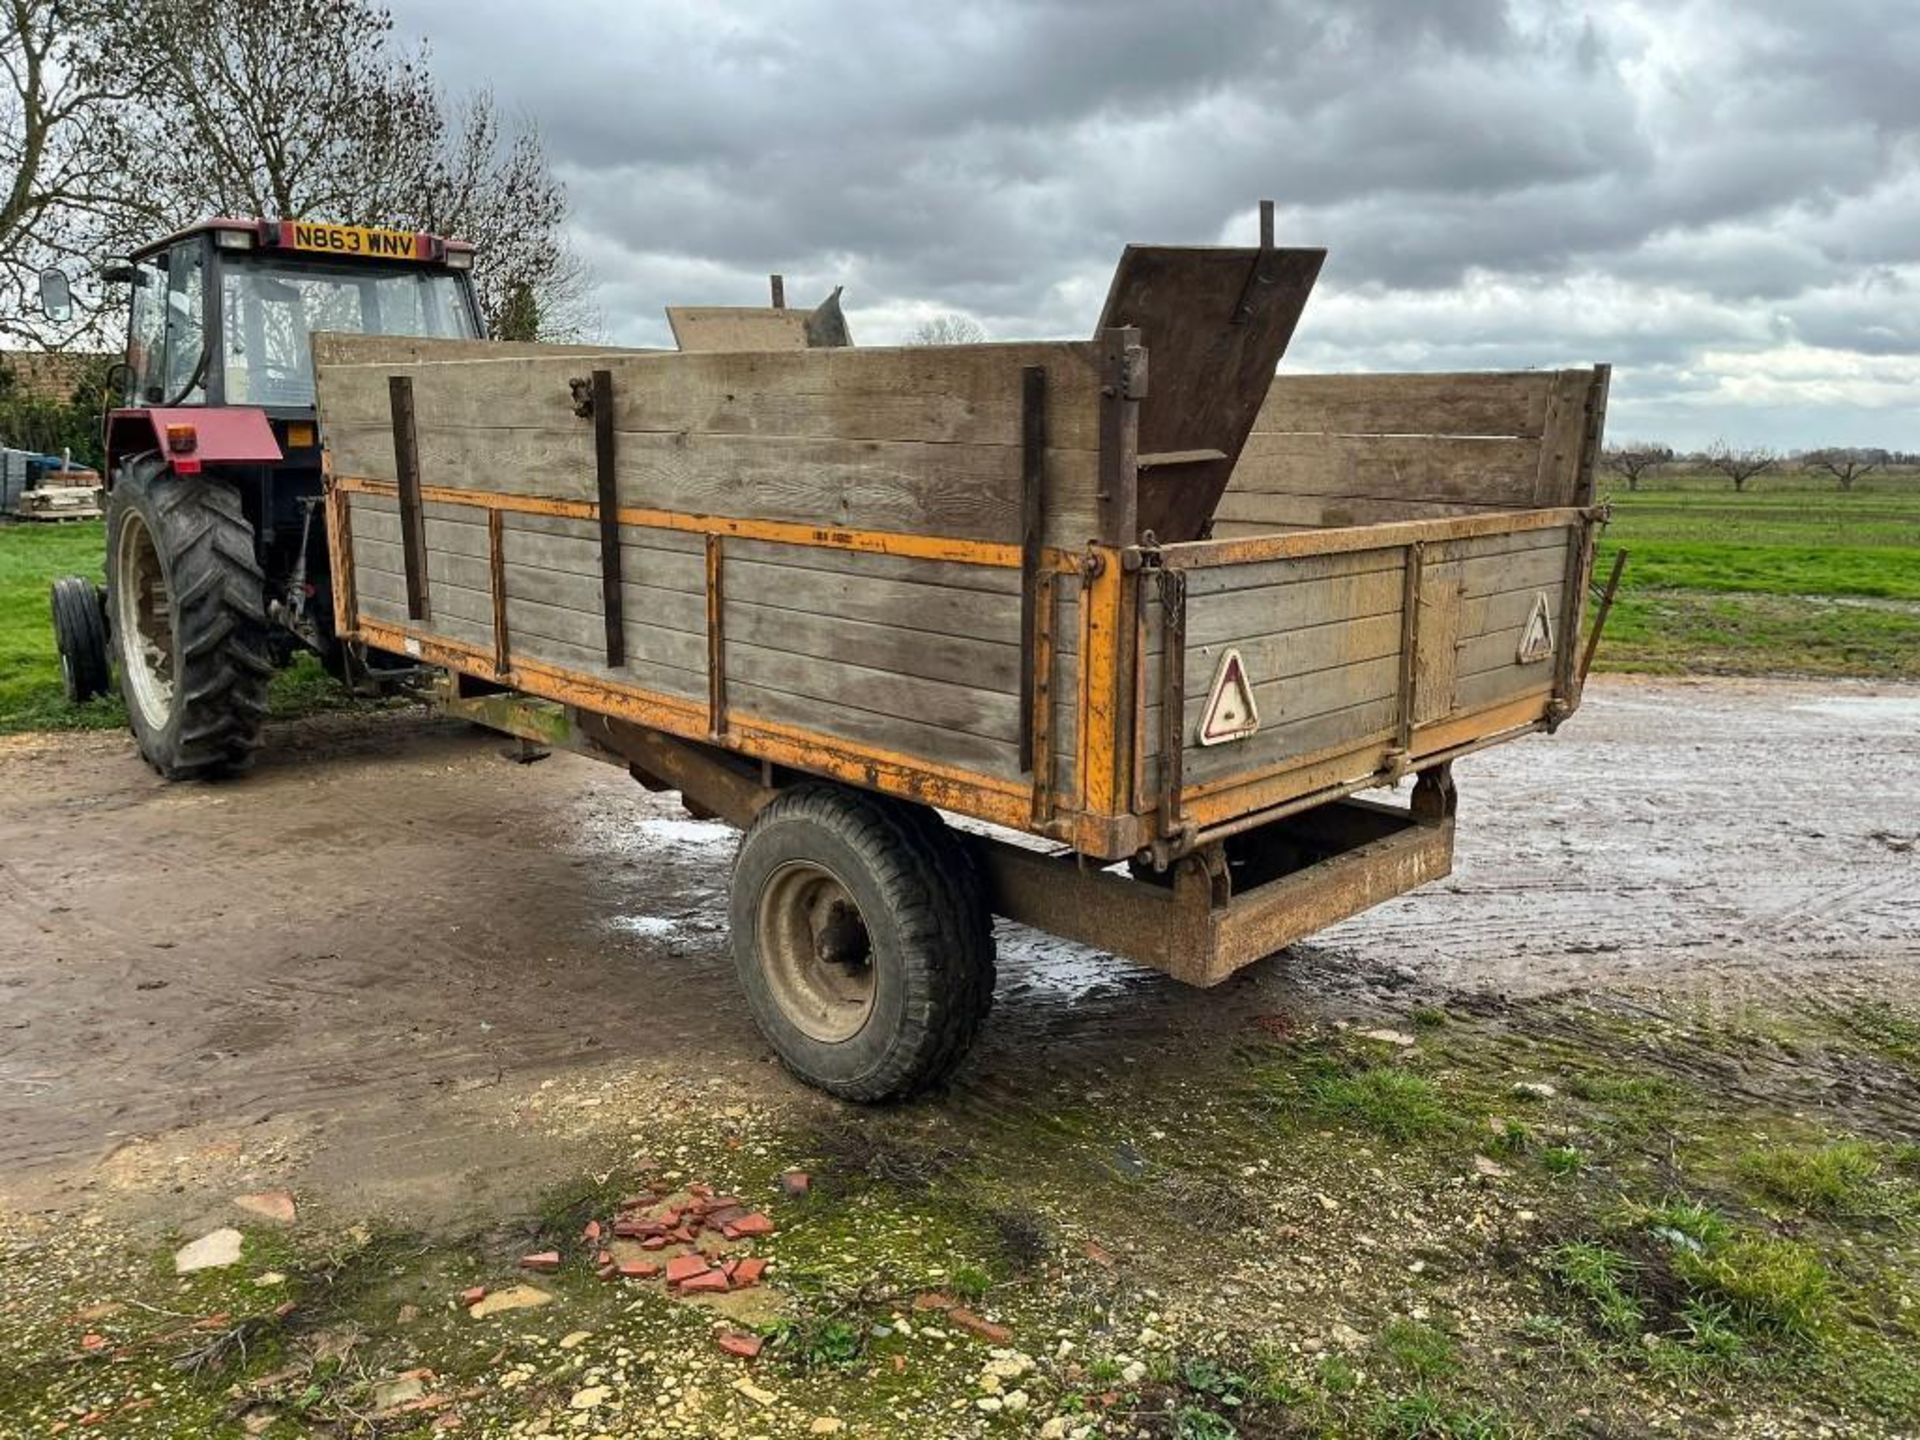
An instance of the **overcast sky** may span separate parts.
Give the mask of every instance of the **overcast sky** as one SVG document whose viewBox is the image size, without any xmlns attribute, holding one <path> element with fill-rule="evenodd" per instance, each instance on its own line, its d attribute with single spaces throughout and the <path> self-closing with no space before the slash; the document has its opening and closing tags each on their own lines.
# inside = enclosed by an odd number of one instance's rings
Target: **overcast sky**
<svg viewBox="0 0 1920 1440">
<path fill-rule="evenodd" d="M 1920 447 L 1920 4 L 1915 0 L 1720 0 L 1577 4 L 1535 0 L 1190 0 L 973 0 L 937 6 L 889 0 L 790 0 L 786 3 L 400 0 L 400 30 L 429 39 L 437 75 L 453 89 L 484 84 L 539 124 L 569 197 L 611 339 L 666 345 L 666 303 L 764 303 L 767 271 L 783 271 L 796 304 L 843 283 L 857 341 L 888 344 L 934 313 L 965 312 L 997 339 L 1088 335 L 1123 243 L 1252 243 L 1258 198 L 1277 200 L 1281 242 L 1326 246 L 1330 257 L 1285 366 L 1302 369 L 1510 368 L 1613 362 L 1613 438 Z"/>
</svg>

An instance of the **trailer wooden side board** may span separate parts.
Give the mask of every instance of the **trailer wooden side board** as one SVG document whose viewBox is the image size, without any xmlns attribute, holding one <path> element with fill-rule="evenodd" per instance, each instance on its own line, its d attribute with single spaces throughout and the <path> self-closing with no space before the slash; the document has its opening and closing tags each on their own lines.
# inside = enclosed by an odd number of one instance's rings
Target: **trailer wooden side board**
<svg viewBox="0 0 1920 1440">
<path fill-rule="evenodd" d="M 663 353 L 323 337 L 315 346 L 336 631 L 348 640 L 445 668 L 457 712 L 544 744 L 573 744 L 748 830 L 735 862 L 730 929 L 749 1004 L 781 1058 L 812 1082 L 859 1100 L 905 1093 L 947 1073 L 985 1010 L 995 912 L 1211 984 L 1299 936 L 1447 873 L 1453 842 L 1452 758 L 1563 721 L 1580 702 L 1583 613 L 1598 525 L 1592 485 L 1608 382 L 1605 368 L 1506 375 L 1269 377 L 1319 263 L 1319 252 L 1130 250 L 1094 341 L 875 350 L 807 343 L 776 305 L 782 350 L 739 350 L 738 315 L 713 316 L 700 351 Z M 1416 776 L 1405 807 L 1350 798 Z M 1002 827 L 961 834 L 924 806 Z M 904 1008 L 907 992 L 928 996 L 925 1022 Z"/>
</svg>

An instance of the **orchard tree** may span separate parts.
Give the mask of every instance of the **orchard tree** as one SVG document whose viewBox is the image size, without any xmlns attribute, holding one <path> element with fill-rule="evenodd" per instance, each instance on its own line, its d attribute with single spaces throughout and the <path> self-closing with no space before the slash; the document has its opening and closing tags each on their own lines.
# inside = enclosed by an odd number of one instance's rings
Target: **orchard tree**
<svg viewBox="0 0 1920 1440">
<path fill-rule="evenodd" d="M 1708 468 L 1725 476 L 1731 481 L 1735 492 L 1743 492 L 1751 479 L 1774 466 L 1778 459 L 1777 453 L 1767 447 L 1733 447 L 1719 440 L 1704 453 L 1704 459 Z"/>
<path fill-rule="evenodd" d="M 276 0 L 272 5 L 220 0 L 129 0 L 108 23 L 112 51 L 159 78 L 116 120 L 116 146 L 128 165 L 132 220 L 122 239 L 128 245 L 214 213 L 318 219 L 458 235 L 479 247 L 475 278 L 490 325 L 535 313 L 549 338 L 583 315 L 584 276 L 564 237 L 565 195 L 531 126 L 507 134 L 489 93 L 451 104 L 431 82 L 426 50 L 397 43 L 391 13 L 367 0 Z M 523 290 L 532 303 L 507 317 L 508 301 Z"/>
<path fill-rule="evenodd" d="M 1834 476 L 1843 492 L 1850 492 L 1857 480 L 1882 467 L 1885 462 L 1885 452 L 1851 448 L 1830 448 L 1809 452 L 1803 459 L 1808 468 Z"/>
<path fill-rule="evenodd" d="M 988 337 L 984 327 L 970 317 L 959 313 L 947 313 L 923 321 L 909 333 L 906 344 L 925 346 L 940 346 L 983 343 Z"/>
<path fill-rule="evenodd" d="M 1603 453 L 1602 462 L 1605 468 L 1624 477 L 1630 491 L 1637 491 L 1642 477 L 1673 460 L 1675 454 L 1670 447 L 1644 442 L 1626 442 L 1606 447 Z"/>
</svg>

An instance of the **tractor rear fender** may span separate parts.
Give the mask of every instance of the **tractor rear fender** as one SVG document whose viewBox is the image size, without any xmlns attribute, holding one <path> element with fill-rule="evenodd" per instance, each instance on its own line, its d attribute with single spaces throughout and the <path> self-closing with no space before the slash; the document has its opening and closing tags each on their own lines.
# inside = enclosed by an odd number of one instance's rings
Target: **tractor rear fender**
<svg viewBox="0 0 1920 1440">
<path fill-rule="evenodd" d="M 107 484 L 125 457 L 145 451 L 158 451 L 180 475 L 198 473 L 203 465 L 225 463 L 278 463 L 284 458 L 264 409 L 244 407 L 150 407 L 114 410 L 108 414 L 106 440 Z"/>
</svg>

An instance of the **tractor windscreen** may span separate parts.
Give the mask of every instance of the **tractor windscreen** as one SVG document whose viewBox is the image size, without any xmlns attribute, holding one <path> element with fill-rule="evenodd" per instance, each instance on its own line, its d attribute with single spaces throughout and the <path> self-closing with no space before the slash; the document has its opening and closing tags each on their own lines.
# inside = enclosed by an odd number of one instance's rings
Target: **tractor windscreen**
<svg viewBox="0 0 1920 1440">
<path fill-rule="evenodd" d="M 412 266 L 402 269 L 284 259 L 258 259 L 222 265 L 223 359 L 226 403 L 277 406 L 310 406 L 315 398 L 309 337 L 313 332 L 330 331 L 446 338 L 479 338 L 459 276 Z"/>
</svg>

